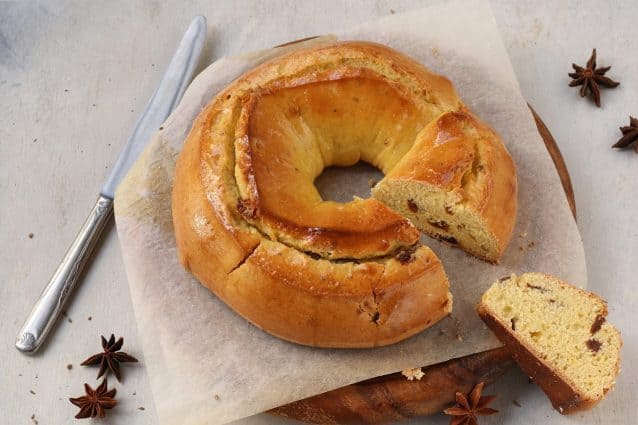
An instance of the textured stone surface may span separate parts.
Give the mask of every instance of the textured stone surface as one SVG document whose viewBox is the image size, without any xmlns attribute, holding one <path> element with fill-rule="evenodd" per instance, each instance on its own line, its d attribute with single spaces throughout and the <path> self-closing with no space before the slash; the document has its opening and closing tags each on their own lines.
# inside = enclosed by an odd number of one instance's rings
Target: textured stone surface
<svg viewBox="0 0 638 425">
<path fill-rule="evenodd" d="M 263 48 L 306 36 L 325 33 L 389 14 L 417 8 L 433 2 L 405 1 L 300 2 L 288 0 L 273 2 L 250 1 L 129 2 L 119 1 L 100 4 L 57 2 L 0 2 L 0 263 L 0 394 L 0 410 L 6 423 L 32 423 L 31 415 L 41 424 L 69 423 L 76 409 L 65 399 L 82 394 L 82 382 L 95 383 L 95 370 L 81 368 L 78 363 L 99 347 L 98 334 L 114 332 L 125 336 L 125 350 L 143 360 L 115 230 L 111 230 L 67 309 L 69 316 L 59 323 L 46 347 L 37 356 L 27 357 L 13 349 L 13 340 L 26 315 L 85 218 L 109 169 L 158 81 L 184 29 L 196 13 L 208 16 L 209 38 L 202 66 L 217 57 Z M 566 419 L 555 413 L 542 393 L 518 372 L 487 392 L 501 394 L 495 406 L 502 414 L 485 419 L 484 424 L 535 424 L 541 419 L 552 423 L 631 423 L 638 372 L 636 364 L 628 361 L 638 355 L 637 328 L 630 314 L 638 309 L 632 260 L 638 255 L 638 231 L 631 220 L 638 203 L 633 185 L 638 177 L 638 156 L 631 151 L 615 152 L 609 146 L 619 138 L 618 126 L 627 124 L 629 114 L 638 115 L 637 48 L 633 20 L 638 12 L 638 3 L 622 0 L 612 7 L 601 7 L 598 2 L 508 2 L 500 0 L 491 3 L 523 92 L 552 131 L 564 155 L 574 183 L 581 231 L 588 261 L 589 287 L 609 300 L 609 320 L 620 328 L 625 340 L 623 369 L 616 388 L 595 410 Z M 115 383 L 122 403 L 104 424 L 156 424 L 157 420 L 143 365 L 126 367 L 123 384 Z M 604 91 L 602 109 L 578 97 L 577 90 L 567 87 L 570 62 L 585 63 L 593 47 L 598 47 L 599 65 L 614 65 L 608 75 L 622 83 L 618 89 Z M 270 416 L 257 416 L 246 423 L 274 423 Z M 432 423 L 448 423 L 443 416 Z"/>
</svg>

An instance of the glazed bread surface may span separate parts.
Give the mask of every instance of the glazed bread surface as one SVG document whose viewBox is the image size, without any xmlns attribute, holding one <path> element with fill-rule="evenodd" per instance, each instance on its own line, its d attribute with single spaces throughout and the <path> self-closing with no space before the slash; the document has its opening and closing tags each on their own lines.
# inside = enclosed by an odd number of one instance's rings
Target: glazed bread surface
<svg viewBox="0 0 638 425">
<path fill-rule="evenodd" d="M 601 400 L 614 385 L 620 366 L 620 352 L 622 341 L 619 332 L 606 321 L 607 311 L 606 303 L 597 295 L 580 289 L 550 276 L 538 273 L 527 273 L 520 276 L 511 276 L 493 284 L 483 296 L 478 307 L 479 315 L 505 345 L 522 368 L 547 394 L 555 408 L 561 413 L 566 414 L 589 408 Z"/>
<path fill-rule="evenodd" d="M 510 237 L 516 214 L 516 176 L 513 164 L 499 138 L 464 107 L 450 82 L 388 47 L 366 42 L 342 42 L 300 50 L 268 61 L 239 78 L 219 94 L 198 116 L 177 162 L 173 194 L 173 218 L 180 261 L 207 287 L 243 317 L 273 335 L 302 344 L 326 347 L 366 347 L 390 344 L 422 331 L 450 313 L 452 300 L 443 266 L 431 249 L 419 245 L 419 229 L 447 240 L 480 257 L 496 262 Z M 313 182 L 326 166 L 350 166 L 360 161 L 371 163 L 387 175 L 370 198 L 341 203 L 323 200 Z M 407 201 L 419 203 L 417 213 L 404 214 Z M 448 223 L 432 231 L 431 221 Z"/>
</svg>

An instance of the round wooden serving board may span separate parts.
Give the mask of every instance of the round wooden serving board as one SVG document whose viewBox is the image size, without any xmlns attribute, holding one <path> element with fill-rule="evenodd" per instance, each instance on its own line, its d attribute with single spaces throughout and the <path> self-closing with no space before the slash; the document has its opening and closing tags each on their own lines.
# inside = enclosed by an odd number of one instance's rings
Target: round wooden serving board
<svg viewBox="0 0 638 425">
<path fill-rule="evenodd" d="M 409 380 L 399 372 L 378 377 L 356 383 L 272 409 L 269 413 L 310 423 L 321 424 L 381 424 L 440 412 L 454 402 L 456 390 L 467 393 L 479 382 L 485 382 L 487 386 L 500 378 L 514 363 L 507 350 L 501 347 L 422 368 L 424 375 L 420 380 Z M 569 173 L 561 153 L 551 133 L 535 110 L 528 104 L 537 126 L 538 131 L 553 161 L 560 178 L 566 197 L 575 220 L 577 220 L 575 198 Z M 286 46 L 315 38 L 310 37 L 289 42 L 276 47 Z"/>
<path fill-rule="evenodd" d="M 454 402 L 456 390 L 467 393 L 479 382 L 485 382 L 487 386 L 500 378 L 514 363 L 509 354 L 505 348 L 498 348 L 422 368 L 424 375 L 420 380 L 409 380 L 399 372 L 363 381 L 276 408 L 272 409 L 269 413 L 310 423 L 323 424 L 382 424 L 440 412 Z M 528 105 L 533 116 L 540 134 L 557 170 L 572 213 L 576 221 L 576 203 L 570 177 L 561 153 L 549 130 L 532 107 Z"/>
</svg>

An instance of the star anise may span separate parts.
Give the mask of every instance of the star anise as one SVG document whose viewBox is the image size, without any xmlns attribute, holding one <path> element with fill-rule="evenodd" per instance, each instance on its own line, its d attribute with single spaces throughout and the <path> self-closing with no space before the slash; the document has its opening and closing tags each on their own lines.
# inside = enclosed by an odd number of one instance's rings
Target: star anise
<svg viewBox="0 0 638 425">
<path fill-rule="evenodd" d="M 452 416 L 450 420 L 450 425 L 478 425 L 478 416 L 485 416 L 492 415 L 499 412 L 497 410 L 487 407 L 496 397 L 492 395 L 488 396 L 480 396 L 485 383 L 481 382 L 475 386 L 469 395 L 469 400 L 462 392 L 456 392 L 456 399 L 457 405 L 444 410 L 445 414 Z"/>
<path fill-rule="evenodd" d="M 630 125 L 626 126 L 620 127 L 623 137 L 616 142 L 612 147 L 615 148 L 625 148 L 634 143 L 633 148 L 636 153 L 638 153 L 638 119 L 630 116 Z"/>
<path fill-rule="evenodd" d="M 124 352 L 119 351 L 123 345 L 123 337 L 121 337 L 115 342 L 115 336 L 112 334 L 107 342 L 104 336 L 101 336 L 101 341 L 104 352 L 100 353 L 91 356 L 80 364 L 84 366 L 100 364 L 99 371 L 97 377 L 99 379 L 103 375 L 109 371 L 113 373 L 119 381 L 121 380 L 120 363 L 127 362 L 138 362 L 138 360 L 132 356 Z"/>
<path fill-rule="evenodd" d="M 599 108 L 601 105 L 599 85 L 608 88 L 616 88 L 620 83 L 612 80 L 609 78 L 603 75 L 612 68 L 608 67 L 596 68 L 596 49 L 593 49 L 592 54 L 585 68 L 572 63 L 572 66 L 575 72 L 567 74 L 573 79 L 569 84 L 570 87 L 582 86 L 580 92 L 581 97 L 585 97 L 589 91 L 590 95 Z"/>
<path fill-rule="evenodd" d="M 100 417 L 104 417 L 106 413 L 105 410 L 114 408 L 118 402 L 114 398 L 116 393 L 116 389 L 107 390 L 107 380 L 106 377 L 103 381 L 95 390 L 85 383 L 84 386 L 86 395 L 76 398 L 69 398 L 69 401 L 81 409 L 75 417 L 77 419 Z"/>
</svg>

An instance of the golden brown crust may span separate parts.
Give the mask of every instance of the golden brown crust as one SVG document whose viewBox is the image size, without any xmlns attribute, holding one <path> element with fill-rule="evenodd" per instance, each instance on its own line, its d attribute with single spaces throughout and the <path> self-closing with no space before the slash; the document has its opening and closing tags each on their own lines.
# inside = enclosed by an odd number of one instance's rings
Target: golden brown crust
<svg viewBox="0 0 638 425">
<path fill-rule="evenodd" d="M 449 313 L 452 305 L 447 279 L 438 258 L 426 247 L 414 248 L 420 234 L 411 223 L 374 198 L 342 204 L 322 200 L 312 182 L 326 165 L 350 165 L 364 159 L 388 173 L 404 158 L 425 126 L 446 112 L 455 111 L 466 122 L 476 122 L 476 133 L 486 134 L 490 132 L 465 110 L 448 79 L 434 74 L 407 57 L 384 46 L 362 42 L 347 42 L 297 51 L 268 62 L 243 75 L 215 97 L 196 119 L 176 166 L 173 199 L 173 218 L 180 261 L 208 288 L 248 320 L 272 334 L 297 343 L 328 347 L 364 347 L 391 344 L 423 330 Z M 502 219 L 491 206 L 480 205 L 487 221 Z M 490 204 L 499 200 L 486 195 L 478 198 Z M 402 261 L 393 258 L 399 251 Z"/>
<path fill-rule="evenodd" d="M 201 186 L 198 167 L 190 167 L 198 153 L 196 141 L 200 134 L 194 129 L 177 163 L 173 196 L 173 218 L 180 261 L 203 284 L 241 315 L 257 326 L 276 336 L 305 345 L 354 348 L 387 345 L 416 334 L 447 315 L 452 310 L 452 300 L 445 274 L 437 257 L 425 246 L 410 255 L 405 265 L 392 258 L 360 264 L 353 262 L 338 263 L 314 258 L 277 242 L 273 242 L 241 229 L 226 227 L 210 204 Z M 400 308 L 396 308 L 399 301 L 406 303 Z"/>
<path fill-rule="evenodd" d="M 259 237 L 245 232 L 238 232 L 236 228 L 224 224 L 217 210 L 211 207 L 209 196 L 204 187 L 201 175 L 199 141 L 204 132 L 206 117 L 201 115 L 196 121 L 176 164 L 172 197 L 172 214 L 177 247 L 180 261 L 186 269 L 202 279 L 214 281 L 223 281 L 227 273 L 234 269 L 259 242 Z"/>
<path fill-rule="evenodd" d="M 366 141 L 374 138 L 378 126 L 389 128 L 397 124 L 397 114 L 410 117 L 399 124 L 412 127 L 412 134 L 400 131 L 385 136 L 393 141 L 400 136 L 409 143 L 425 120 L 410 101 L 378 74 L 368 69 L 339 66 L 338 73 L 333 69 L 283 83 L 272 82 L 250 93 L 244 101 L 235 136 L 236 167 L 235 173 L 243 200 L 253 206 L 251 215 L 244 218 L 272 238 L 328 258 L 365 258 L 381 256 L 416 243 L 420 234 L 408 221 L 374 199 L 359 200 L 344 204 L 323 201 L 312 183 L 324 167 L 332 165 L 351 165 L 363 159 L 383 168 L 387 162 L 376 159 L 397 146 Z M 383 117 L 376 116 L 377 127 L 369 125 L 370 112 L 385 110 Z M 273 166 L 272 158 L 277 158 L 280 166 Z M 315 141 L 309 132 L 321 135 Z M 397 112 L 390 115 L 389 108 Z M 301 141 L 292 144 L 291 139 Z"/>
<path fill-rule="evenodd" d="M 232 272 L 224 284 L 215 292 L 247 320 L 274 335 L 287 340 L 307 345 L 326 347 L 355 348 L 388 345 L 415 334 L 446 316 L 452 309 L 451 297 L 447 290 L 447 279 L 436 256 L 426 246 L 417 250 L 411 263 L 399 267 L 395 259 L 387 260 L 386 264 L 372 262 L 360 263 L 335 263 L 328 260 L 317 260 L 279 243 L 264 240 L 242 265 Z"/>
</svg>

